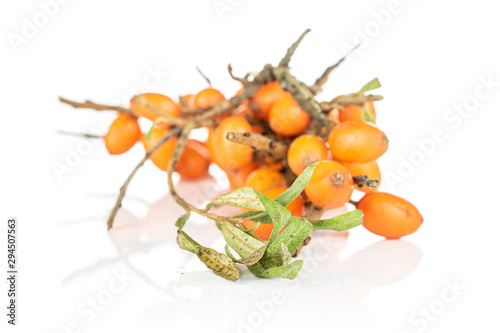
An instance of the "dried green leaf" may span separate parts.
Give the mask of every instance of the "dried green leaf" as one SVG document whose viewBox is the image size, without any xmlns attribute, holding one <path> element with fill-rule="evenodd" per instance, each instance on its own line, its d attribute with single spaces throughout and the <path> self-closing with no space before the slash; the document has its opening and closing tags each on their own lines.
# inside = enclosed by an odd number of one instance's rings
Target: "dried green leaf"
<svg viewBox="0 0 500 333">
<path fill-rule="evenodd" d="M 224 247 L 226 255 L 234 262 L 236 262 L 240 263 L 240 261 L 235 257 L 231 251 L 230 252 L 229 245 L 227 244 L 225 244 L 225 247 Z"/>
<path fill-rule="evenodd" d="M 281 258 L 283 265 L 285 265 L 289 263 L 292 257 L 292 253 L 289 250 L 287 246 L 283 243 L 281 243 L 280 247 L 281 249 L 279 254 Z"/>
<path fill-rule="evenodd" d="M 266 250 L 267 245 L 263 245 L 262 247 L 251 255 L 240 260 L 241 263 L 247 265 L 253 265 L 257 263 L 263 256 Z"/>
<path fill-rule="evenodd" d="M 202 246 L 199 244 L 186 234 L 186 233 L 179 229 L 177 232 L 177 242 L 180 248 L 191 252 L 196 254 L 196 249 Z"/>
<path fill-rule="evenodd" d="M 189 218 L 190 216 L 190 211 L 187 212 L 187 213 L 179 217 L 176 222 L 175 225 L 176 226 L 180 229 L 182 229 Z"/>
<path fill-rule="evenodd" d="M 152 131 L 155 126 L 154 122 L 151 127 L 148 131 L 144 138 L 145 140 L 149 140 L 151 137 Z"/>
<path fill-rule="evenodd" d="M 360 89 L 359 93 L 362 94 L 366 93 L 366 92 L 380 88 L 381 86 L 380 82 L 378 78 L 375 78 L 366 84 Z"/>
<path fill-rule="evenodd" d="M 239 278 L 239 273 L 238 266 L 233 262 L 231 258 L 212 249 L 203 247 L 196 247 L 196 253 L 199 259 L 210 269 L 217 275 L 234 282 Z"/>
<path fill-rule="evenodd" d="M 371 122 L 371 123 L 375 124 L 375 119 L 367 110 L 365 106 L 363 109 L 363 121 Z"/>
<path fill-rule="evenodd" d="M 254 190 L 254 191 L 272 220 L 274 225 L 274 227 L 268 240 L 268 244 L 272 243 L 278 234 L 287 224 L 290 219 L 291 215 L 290 211 L 276 201 L 275 201 L 260 193 Z"/>
<path fill-rule="evenodd" d="M 297 248 L 309 235 L 313 230 L 313 225 L 305 218 L 292 216 L 288 225 L 276 238 L 268 247 L 268 253 L 272 254 L 276 254 L 280 252 L 281 248 L 281 243 L 285 245 L 290 253 L 294 253 Z"/>
<path fill-rule="evenodd" d="M 363 212 L 360 210 L 355 210 L 332 218 L 321 220 L 309 220 L 313 226 L 315 230 L 329 230 L 342 231 L 347 230 L 353 228 L 362 224 L 363 220 Z"/>
<path fill-rule="evenodd" d="M 307 185 L 318 162 L 317 162 L 308 166 L 297 178 L 294 182 L 289 188 L 289 189 L 280 195 L 275 201 L 285 207 L 301 194 L 305 187 Z"/>
<path fill-rule="evenodd" d="M 244 187 L 219 196 L 210 204 L 213 205 L 223 205 L 232 206 L 250 209 L 260 211 L 266 210 L 265 209 L 256 195 L 253 189 L 249 187 Z"/>
<path fill-rule="evenodd" d="M 285 278 L 293 280 L 297 275 L 301 268 L 303 264 L 303 260 L 297 260 L 289 264 L 278 267 L 269 268 L 260 275 L 260 277 L 267 278 L 275 277 L 276 278 Z"/>
<path fill-rule="evenodd" d="M 224 238 L 227 244 L 232 248 L 243 258 L 250 256 L 261 248 L 265 243 L 243 231 L 232 224 L 226 221 L 225 220 L 222 224 L 221 230 Z"/>
</svg>

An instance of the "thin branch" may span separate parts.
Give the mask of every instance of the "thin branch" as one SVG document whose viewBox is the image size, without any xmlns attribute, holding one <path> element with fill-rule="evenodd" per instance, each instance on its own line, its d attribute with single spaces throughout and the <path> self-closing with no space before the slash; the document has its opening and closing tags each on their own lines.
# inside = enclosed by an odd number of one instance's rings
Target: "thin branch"
<svg viewBox="0 0 500 333">
<path fill-rule="evenodd" d="M 310 88 L 313 94 L 316 94 L 322 90 L 322 86 L 327 82 L 328 78 L 332 71 L 336 69 L 341 63 L 345 61 L 349 55 L 353 53 L 357 48 L 359 48 L 360 44 L 358 44 L 355 46 L 341 58 L 338 62 L 331 66 L 327 68 L 324 72 L 316 81 Z"/>
<path fill-rule="evenodd" d="M 73 106 L 75 108 L 80 108 L 93 109 L 99 111 L 116 111 L 127 114 L 135 118 L 136 117 L 131 111 L 131 110 L 123 107 L 117 106 L 112 106 L 108 105 L 100 104 L 87 100 L 86 101 L 82 103 L 73 101 L 62 97 L 59 97 L 60 102 Z"/>
<path fill-rule="evenodd" d="M 100 139 L 104 137 L 102 135 L 98 135 L 86 133 L 80 133 L 61 130 L 59 130 L 55 131 L 59 134 L 63 135 L 72 136 L 89 138 L 94 139 Z"/>
<path fill-rule="evenodd" d="M 329 102 L 323 102 L 319 103 L 320 108 L 324 113 L 330 111 L 335 108 L 342 109 L 347 105 L 358 105 L 363 106 L 367 102 L 373 102 L 382 100 L 384 96 L 378 95 L 365 95 L 361 93 L 353 93 L 351 94 L 338 96 Z"/>
<path fill-rule="evenodd" d="M 210 79 L 204 74 L 198 66 L 196 66 L 196 68 L 198 72 L 206 81 L 211 88 L 212 85 Z"/>
<path fill-rule="evenodd" d="M 231 78 L 243 84 L 244 85 L 248 83 L 248 79 L 246 78 L 250 75 L 247 74 L 245 77 L 245 78 L 239 78 L 233 75 L 232 68 L 231 64 L 228 64 L 228 71 Z"/>
<path fill-rule="evenodd" d="M 125 182 L 120 189 L 120 192 L 118 196 L 114 207 L 108 219 L 107 223 L 108 231 L 112 228 L 115 217 L 118 211 L 122 204 L 123 199 L 125 196 L 128 187 L 131 181 L 137 172 L 145 163 L 154 152 L 165 142 L 181 132 L 182 128 L 176 127 L 171 130 L 168 135 L 162 138 L 161 141 L 156 144 L 150 151 L 146 153 L 142 160 L 138 163 L 134 169 L 128 177 Z"/>
<path fill-rule="evenodd" d="M 295 51 L 303 39 L 306 35 L 308 33 L 312 30 L 309 29 L 306 29 L 295 43 L 293 43 L 287 51 L 287 52 L 283 59 L 280 61 L 279 66 L 288 67 L 289 65 L 289 63 Z"/>
<path fill-rule="evenodd" d="M 325 209 L 317 206 L 313 204 L 311 204 L 305 216 L 307 219 L 318 220 L 322 217 L 325 211 Z M 297 248 L 293 256 L 294 257 L 298 256 L 304 246 L 308 245 L 312 237 L 312 231 Z"/>
<path fill-rule="evenodd" d="M 148 103 L 144 97 L 140 95 L 138 95 L 131 98 L 136 101 L 143 106 L 154 112 L 159 117 L 154 121 L 163 121 L 169 124 L 171 124 L 177 126 L 184 126 L 188 121 L 188 120 L 181 118 L 176 117 L 166 114 L 162 112 L 157 108 Z"/>
<path fill-rule="evenodd" d="M 240 144 L 248 146 L 254 150 L 258 150 L 265 151 L 269 153 L 275 157 L 273 158 L 280 159 L 286 157 L 288 149 L 287 145 L 262 135 L 263 134 L 246 132 L 245 133 L 235 132 L 228 132 L 226 138 L 230 141 Z"/>
</svg>

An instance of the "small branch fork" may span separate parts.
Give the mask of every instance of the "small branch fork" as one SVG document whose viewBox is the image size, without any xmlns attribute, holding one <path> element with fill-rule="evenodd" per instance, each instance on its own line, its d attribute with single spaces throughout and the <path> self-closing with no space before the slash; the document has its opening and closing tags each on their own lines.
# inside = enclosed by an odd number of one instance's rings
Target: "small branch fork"
<svg viewBox="0 0 500 333">
<path fill-rule="evenodd" d="M 377 179 L 370 179 L 368 176 L 364 175 L 361 175 L 357 176 L 352 176 L 354 184 L 358 186 L 359 188 L 368 187 L 373 189 L 378 187 L 377 186 L 379 185 L 380 181 Z"/>
<path fill-rule="evenodd" d="M 213 118 L 238 107 L 245 99 L 249 98 L 263 85 L 273 81 L 278 81 L 284 90 L 290 92 L 302 109 L 309 113 L 313 119 L 313 126 L 317 127 L 324 134 L 336 125 L 323 113 L 326 108 L 345 102 L 350 98 L 355 100 L 354 96 L 349 95 L 343 96 L 321 105 L 316 102 L 314 95 L 328 79 L 329 74 L 343 62 L 345 57 L 335 64 L 326 69 L 324 74 L 310 88 L 290 74 L 288 66 L 293 55 L 302 40 L 311 30 L 307 29 L 296 42 L 291 45 L 277 67 L 266 65 L 259 73 L 247 73 L 244 78 L 235 77 L 232 72 L 232 66 L 228 66 L 229 73 L 232 78 L 242 83 L 244 87 L 243 91 L 229 99 L 216 104 L 207 110 L 193 109 L 185 109 L 182 116 L 190 118 L 174 118 L 162 113 L 138 97 L 134 99 L 162 117 L 162 121 L 173 126 L 170 132 L 154 147 L 150 150 L 136 166 L 121 187 L 114 207 L 107 222 L 108 229 L 113 228 L 113 223 L 131 181 L 137 172 L 145 163 L 150 156 L 164 143 L 171 138 L 180 134 L 173 156 L 169 162 L 167 170 L 169 190 L 175 201 L 187 211 L 192 211 L 219 222 L 225 220 L 236 225 L 240 224 L 240 219 L 216 215 L 205 209 L 200 209 L 190 204 L 180 197 L 175 190 L 172 178 L 174 167 L 183 151 L 191 130 L 198 127 L 214 125 Z M 257 133 L 243 133 L 231 132 L 227 134 L 229 140 L 252 147 L 257 152 L 271 152 L 274 156 L 285 157 L 287 152 L 287 145 Z M 77 108 L 85 108 L 99 111 L 106 110 L 113 110 L 136 117 L 129 109 L 117 106 L 110 106 L 87 101 L 81 103 L 72 101 L 61 97 L 59 101 Z M 322 209 L 312 206 L 306 215 L 310 218 L 319 218 L 323 213 Z M 210 83 L 207 77 L 198 69 L 201 75 Z M 309 236 L 304 243 L 305 246 L 311 238 Z"/>
</svg>

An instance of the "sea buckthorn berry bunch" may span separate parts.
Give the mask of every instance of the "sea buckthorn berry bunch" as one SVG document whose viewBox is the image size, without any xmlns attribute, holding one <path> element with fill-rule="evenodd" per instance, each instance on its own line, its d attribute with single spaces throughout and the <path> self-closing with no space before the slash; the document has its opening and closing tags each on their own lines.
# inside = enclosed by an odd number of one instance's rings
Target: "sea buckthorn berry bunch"
<svg viewBox="0 0 500 333">
<path fill-rule="evenodd" d="M 178 228 L 177 241 L 180 247 L 194 253 L 215 273 L 233 281 L 238 278 L 238 268 L 235 263 L 245 264 L 258 277 L 293 276 L 298 261 L 287 264 L 292 255 L 298 255 L 302 247 L 307 244 L 314 230 L 342 231 L 361 224 L 370 232 L 388 238 L 398 238 L 414 233 L 422 225 L 422 216 L 413 204 L 397 196 L 378 190 L 383 188 L 378 160 L 388 149 L 389 140 L 377 124 L 375 105 L 383 96 L 367 93 L 380 87 L 379 79 L 372 79 L 357 92 L 341 95 L 319 102 L 316 97 L 330 74 L 343 60 L 325 70 L 312 86 L 306 85 L 290 73 L 289 61 L 306 32 L 292 45 L 277 66 L 267 65 L 259 72 L 250 72 L 242 77 L 235 77 L 229 65 L 229 75 L 242 86 L 231 98 L 213 87 L 208 79 L 198 70 L 210 85 L 196 94 L 181 95 L 175 102 L 166 95 L 148 92 L 132 97 L 129 108 L 99 104 L 89 101 L 79 103 L 61 98 L 61 101 L 77 108 L 90 108 L 100 111 L 110 110 L 120 113 L 102 139 L 110 155 L 124 154 L 140 140 L 147 152 L 121 188 L 119 196 L 108 220 L 108 228 L 112 228 L 113 222 L 129 184 L 136 172 L 149 160 L 167 175 L 169 194 L 187 212 L 175 222 Z M 231 190 L 218 196 L 203 208 L 195 206 L 176 192 L 174 173 L 183 181 L 201 180 L 210 174 L 226 176 Z M 189 218 L 191 212 L 215 221 L 228 246 L 224 254 L 200 245 L 182 230 Z M 358 208 L 338 218 L 321 219 L 326 210 L 338 208 L 347 204 Z M 217 215 L 216 206 L 233 206 L 244 212 L 234 216 Z M 196 135 L 203 131 L 209 132 L 205 143 L 198 140 Z M 142 133 L 139 123 L 151 126 Z M 229 246 L 239 255 L 239 259 L 232 255 Z"/>
</svg>

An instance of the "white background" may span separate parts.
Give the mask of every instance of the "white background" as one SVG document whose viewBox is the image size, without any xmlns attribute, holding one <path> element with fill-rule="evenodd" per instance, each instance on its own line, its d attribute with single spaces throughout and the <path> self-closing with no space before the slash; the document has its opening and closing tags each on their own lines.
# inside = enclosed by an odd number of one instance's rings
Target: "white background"
<svg viewBox="0 0 500 333">
<path fill-rule="evenodd" d="M 294 331 L 319 328 L 348 332 L 491 332 L 499 330 L 499 231 L 498 205 L 500 60 L 498 7 L 490 0 L 460 1 L 401 0 L 395 13 L 390 1 L 220 1 L 232 7 L 220 16 L 211 1 L 68 1 L 54 10 L 45 23 L 39 1 L 3 1 L 0 10 L 1 34 L 0 88 L 1 104 L 0 218 L 4 221 L 11 216 L 19 218 L 19 325 L 7 332 L 134 332 L 145 329 L 154 332 L 200 329 L 209 332 L 267 332 L 283 329 Z M 173 96 L 200 91 L 206 84 L 194 69 L 197 64 L 228 97 L 240 87 L 226 73 L 230 62 L 238 75 L 259 70 L 267 63 L 277 64 L 288 47 L 307 27 L 312 29 L 292 60 L 293 74 L 309 84 L 344 53 L 342 46 L 362 42 L 362 48 L 333 73 L 319 100 L 354 91 L 376 76 L 382 81 L 384 101 L 377 103 L 378 125 L 391 140 L 388 152 L 379 160 L 383 173 L 383 189 L 406 198 L 417 206 L 426 220 L 418 232 L 400 241 L 385 241 L 359 226 L 347 236 L 319 232 L 304 255 L 304 274 L 297 281 L 256 279 L 245 271 L 235 284 L 216 277 L 188 253 L 176 248 L 173 222 L 178 212 L 167 196 L 166 175 L 148 163 L 134 179 L 117 222 L 119 228 L 109 235 L 104 224 L 121 184 L 144 152 L 139 145 L 124 156 L 108 156 L 101 141 L 91 145 L 91 151 L 59 178 L 54 170 L 55 163 L 65 164 L 70 152 L 88 144 L 85 140 L 56 134 L 59 129 L 88 133 L 99 129 L 101 119 L 112 119 L 113 114 L 73 109 L 58 102 L 58 95 L 78 100 L 90 99 L 104 103 L 122 103 L 139 90 L 145 79 L 151 90 Z M 189 229 L 195 238 L 222 251 L 222 243 L 213 224 L 198 220 Z M 223 180 L 201 184 L 179 184 L 181 192 L 194 200 L 225 185 Z M 42 26 L 15 48 L 9 39 L 23 35 L 23 27 L 36 16 Z M 434 131 L 444 132 L 445 140 L 428 144 Z M 1 250 L 5 253 L 5 226 L 1 226 Z M 88 305 L 94 296 L 101 300 L 95 311 Z M 152 81 L 149 71 L 169 72 Z M 122 273 L 131 278 L 120 284 L 114 277 Z M 497 83 L 488 89 L 481 81 L 489 79 Z M 427 154 L 415 143 L 426 141 Z M 456 105 L 466 110 L 462 115 L 452 110 Z M 2 330 L 7 326 L 2 305 Z M 387 182 L 394 175 L 400 176 L 397 182 Z M 2 304 L 6 301 L 6 290 L 2 289 Z M 459 289 L 450 289 L 451 283 L 460 285 Z"/>
</svg>

